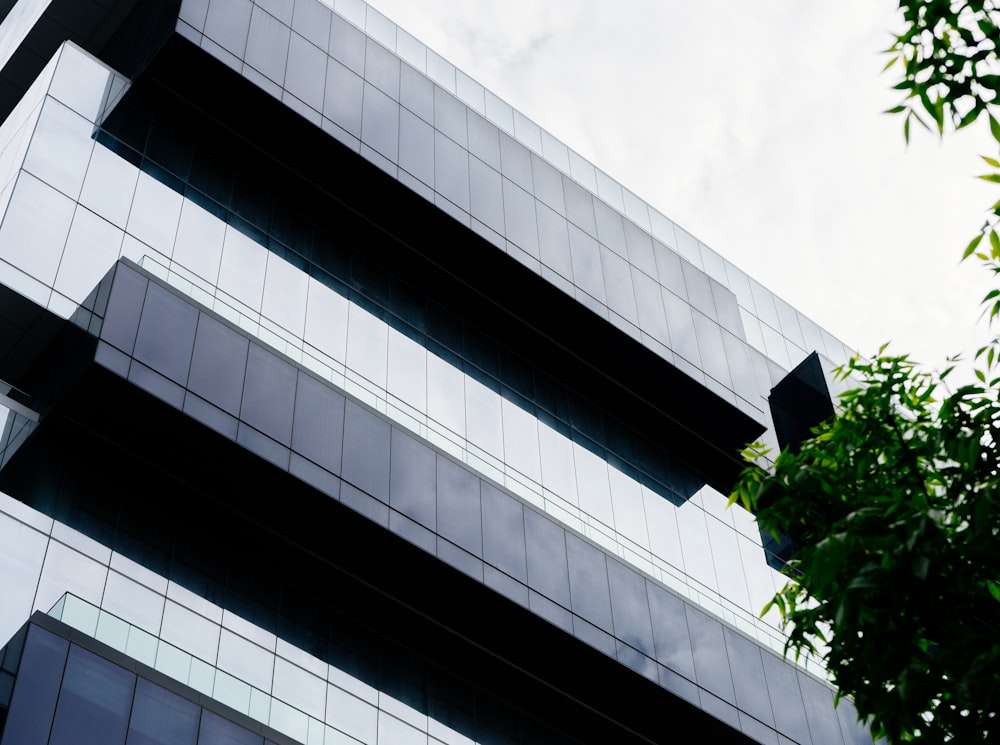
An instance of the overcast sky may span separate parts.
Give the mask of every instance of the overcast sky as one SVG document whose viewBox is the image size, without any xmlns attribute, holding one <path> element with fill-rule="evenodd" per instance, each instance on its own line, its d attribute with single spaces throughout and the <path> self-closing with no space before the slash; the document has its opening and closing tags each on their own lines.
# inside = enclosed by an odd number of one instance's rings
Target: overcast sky
<svg viewBox="0 0 1000 745">
<path fill-rule="evenodd" d="M 938 367 L 947 355 L 973 350 L 987 338 L 985 328 L 976 324 L 989 279 L 981 268 L 957 260 L 998 195 L 973 176 L 983 171 L 977 154 L 991 154 L 985 128 L 944 139 L 919 131 L 905 147 L 900 119 L 879 113 L 898 102 L 890 73 L 880 74 L 896 20 L 890 0 L 841 0 L 836 3 L 789 0 L 699 2 L 668 0 L 373 0 L 369 3 L 850 345 L 870 354 L 882 343 Z"/>
</svg>

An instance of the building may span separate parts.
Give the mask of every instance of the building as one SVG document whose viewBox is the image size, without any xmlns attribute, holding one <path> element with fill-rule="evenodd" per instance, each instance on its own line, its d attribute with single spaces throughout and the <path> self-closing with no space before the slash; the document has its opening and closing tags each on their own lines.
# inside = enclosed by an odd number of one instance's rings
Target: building
<svg viewBox="0 0 1000 745">
<path fill-rule="evenodd" d="M 777 582 L 750 516 L 723 508 L 742 444 L 759 437 L 775 440 L 768 393 L 811 352 L 842 359 L 844 345 L 360 0 L 6 0 L 0 30 L 0 372 L 7 415 L 0 457 L 0 639 L 0 743 L 422 743 L 651 743 L 697 736 L 708 741 L 851 745 L 872 741 L 819 676 L 782 659 L 775 620 L 755 617 Z"/>
</svg>

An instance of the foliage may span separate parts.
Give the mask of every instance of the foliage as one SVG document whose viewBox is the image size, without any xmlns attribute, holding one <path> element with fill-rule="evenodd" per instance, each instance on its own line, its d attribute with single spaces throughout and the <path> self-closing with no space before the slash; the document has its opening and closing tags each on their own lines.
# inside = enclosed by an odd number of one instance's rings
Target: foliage
<svg viewBox="0 0 1000 745">
<path fill-rule="evenodd" d="M 790 580 L 770 603 L 780 610 L 788 636 L 786 652 L 820 654 L 841 694 L 852 696 L 861 718 L 869 720 L 874 734 L 894 742 L 961 743 L 1000 740 L 1000 373 L 1000 341 L 994 337 L 975 354 L 974 382 L 950 391 L 953 367 L 940 374 L 921 370 L 906 356 L 888 356 L 884 346 L 870 362 L 856 357 L 836 373 L 855 386 L 840 397 L 837 416 L 814 429 L 812 438 L 768 463 L 768 453 L 759 444 L 746 449 L 748 466 L 730 498 L 756 513 L 760 527 L 776 535 L 793 535 L 799 547 L 786 571 Z M 1000 0 L 899 0 L 904 29 L 886 52 L 902 79 L 894 87 L 906 96 L 890 113 L 902 115 L 904 138 L 909 142 L 911 121 L 943 134 L 985 119 L 992 137 L 1000 147 L 1000 126 L 995 115 L 1000 103 Z M 1000 200 L 991 207 L 978 234 L 968 245 L 962 257 L 976 256 L 995 277 L 1000 274 Z M 999 288 L 983 298 L 984 310 L 991 320 L 1000 315 Z M 983 157 L 991 171 L 980 178 L 1000 185 L 1000 157 Z"/>
</svg>

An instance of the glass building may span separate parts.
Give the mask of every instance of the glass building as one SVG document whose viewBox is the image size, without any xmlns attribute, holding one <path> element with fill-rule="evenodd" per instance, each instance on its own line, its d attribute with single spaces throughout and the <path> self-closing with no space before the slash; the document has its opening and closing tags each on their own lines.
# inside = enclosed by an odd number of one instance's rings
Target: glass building
<svg viewBox="0 0 1000 745">
<path fill-rule="evenodd" d="M 361 0 L 0 0 L 0 379 L 5 422 L 0 459 L 0 745 L 237 743 L 409 745 L 705 742 L 837 745 L 872 743 L 847 700 L 837 706 L 820 667 L 784 660 L 777 618 L 756 614 L 783 582 L 748 513 L 724 507 L 743 444 L 758 438 L 775 444 L 803 424 L 804 398 L 779 396 L 820 365 L 846 358 L 845 345 Z"/>
</svg>

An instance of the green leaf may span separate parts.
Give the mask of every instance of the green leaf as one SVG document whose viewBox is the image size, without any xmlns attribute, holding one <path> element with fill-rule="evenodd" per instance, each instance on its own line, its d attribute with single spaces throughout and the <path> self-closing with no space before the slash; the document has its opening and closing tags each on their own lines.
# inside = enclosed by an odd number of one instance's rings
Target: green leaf
<svg viewBox="0 0 1000 745">
<path fill-rule="evenodd" d="M 967 258 L 973 254 L 981 241 L 983 237 L 983 234 L 979 234 L 972 239 L 966 248 L 963 254 L 962 258 L 963 260 Z"/>
<path fill-rule="evenodd" d="M 994 139 L 998 142 L 1000 142 L 1000 123 L 990 113 L 989 118 L 990 129 Z"/>
<path fill-rule="evenodd" d="M 978 178 L 986 181 L 996 183 L 1000 183 L 1000 174 L 986 174 L 978 176 Z"/>
<path fill-rule="evenodd" d="M 985 156 L 980 156 L 987 164 L 995 168 L 1000 168 L 1000 162 L 995 159 Z"/>
<path fill-rule="evenodd" d="M 992 597 L 1000 603 L 1000 584 L 991 580 L 986 580 L 986 585 Z"/>
<path fill-rule="evenodd" d="M 990 240 L 992 251 L 992 257 L 1000 259 L 1000 238 L 995 229 L 990 231 Z"/>
</svg>

